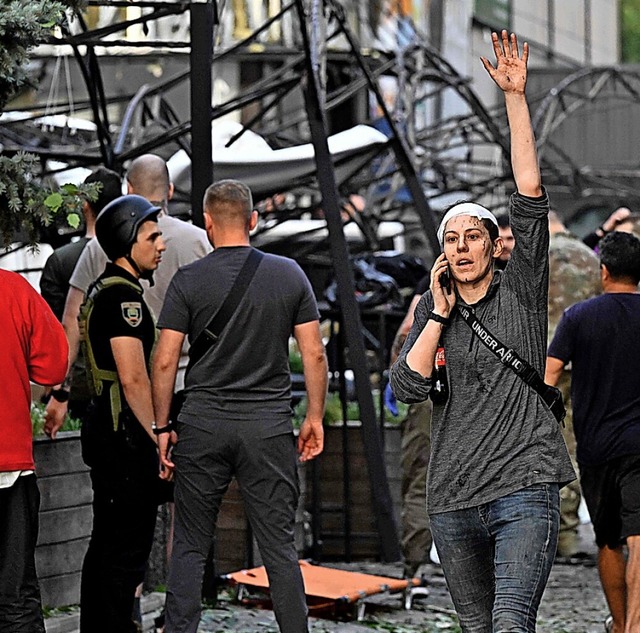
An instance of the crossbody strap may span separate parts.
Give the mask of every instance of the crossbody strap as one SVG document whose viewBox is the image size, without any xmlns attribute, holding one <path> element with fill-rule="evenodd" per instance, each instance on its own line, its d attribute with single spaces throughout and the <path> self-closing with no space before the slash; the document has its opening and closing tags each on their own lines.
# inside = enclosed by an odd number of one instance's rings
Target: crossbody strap
<svg viewBox="0 0 640 633">
<path fill-rule="evenodd" d="M 247 289 L 264 255 L 261 251 L 252 248 L 249 254 L 238 274 L 231 289 L 220 307 L 204 329 L 198 336 L 189 349 L 189 360 L 187 372 L 215 345 L 222 331 L 235 312 Z"/>
<path fill-rule="evenodd" d="M 531 366 L 528 362 L 520 357 L 516 351 L 506 346 L 489 331 L 480 321 L 477 317 L 474 310 L 465 306 L 457 305 L 456 307 L 459 313 L 472 331 L 488 349 L 498 357 L 501 362 L 507 366 L 519 376 L 522 380 L 539 394 L 544 397 L 549 387 L 544 381 L 535 368 Z"/>
</svg>

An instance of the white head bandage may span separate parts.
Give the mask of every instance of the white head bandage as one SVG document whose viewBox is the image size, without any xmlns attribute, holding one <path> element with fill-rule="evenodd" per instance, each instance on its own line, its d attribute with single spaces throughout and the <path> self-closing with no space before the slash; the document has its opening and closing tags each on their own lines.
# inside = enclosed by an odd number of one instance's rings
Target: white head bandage
<svg viewBox="0 0 640 633">
<path fill-rule="evenodd" d="M 447 211 L 441 222 L 437 231 L 437 237 L 442 248 L 444 241 L 444 231 L 447 223 L 451 218 L 462 215 L 467 215 L 481 219 L 488 219 L 498 228 L 498 223 L 493 213 L 484 207 L 478 204 L 470 202 L 466 202 L 455 205 Z"/>
</svg>

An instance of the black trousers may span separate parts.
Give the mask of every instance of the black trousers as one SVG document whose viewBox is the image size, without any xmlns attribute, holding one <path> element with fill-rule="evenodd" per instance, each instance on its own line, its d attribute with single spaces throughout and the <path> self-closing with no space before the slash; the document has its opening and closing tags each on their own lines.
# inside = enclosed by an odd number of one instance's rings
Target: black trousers
<svg viewBox="0 0 640 633">
<path fill-rule="evenodd" d="M 21 476 L 11 487 L 0 489 L 0 633 L 44 633 L 40 594 L 35 565 L 35 551 L 38 535 L 38 514 L 40 498 L 35 475 Z"/>
<path fill-rule="evenodd" d="M 154 445 L 151 439 L 140 435 L 137 444 L 128 443 L 123 435 L 114 434 L 108 424 L 94 418 L 83 424 L 82 434 L 83 454 L 91 470 L 93 493 L 93 524 L 91 538 L 82 568 L 80 629 L 81 633 L 132 633 L 136 630 L 132 618 L 135 589 L 144 579 L 148 558 L 152 547 L 158 503 L 157 488 L 158 468 Z"/>
<path fill-rule="evenodd" d="M 204 564 L 213 541 L 216 522 L 222 498 L 232 478 L 236 477 L 245 505 L 245 509 L 267 571 L 275 615 L 282 633 L 307 633 L 307 610 L 305 594 L 294 541 L 294 522 L 299 493 L 295 439 L 292 433 L 278 435 L 274 437 L 261 437 L 255 423 L 225 422 L 216 421 L 207 432 L 186 424 L 179 424 L 179 440 L 173 454 L 176 467 L 174 536 L 167 595 L 165 633 L 196 633 L 201 613 L 201 589 Z"/>
</svg>

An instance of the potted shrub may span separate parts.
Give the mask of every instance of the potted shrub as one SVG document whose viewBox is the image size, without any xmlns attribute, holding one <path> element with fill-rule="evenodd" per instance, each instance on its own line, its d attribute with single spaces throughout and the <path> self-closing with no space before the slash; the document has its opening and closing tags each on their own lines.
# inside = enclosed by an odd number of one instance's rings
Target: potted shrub
<svg viewBox="0 0 640 633">
<path fill-rule="evenodd" d="M 376 558 L 379 553 L 379 541 L 371 499 L 371 490 L 366 457 L 364 449 L 358 402 L 346 402 L 346 421 L 343 420 L 343 408 L 339 394 L 335 392 L 328 394 L 324 421 L 325 435 L 325 450 L 310 470 L 308 478 L 307 509 L 313 517 L 316 543 L 315 556 L 326 559 L 344 558 L 367 559 Z M 396 418 L 385 412 L 385 421 L 381 431 L 383 442 L 385 465 L 396 516 L 400 518 L 401 506 L 401 427 L 400 422 L 406 415 L 406 406 L 399 402 L 399 414 Z M 304 398 L 295 408 L 295 420 L 302 421 L 306 409 L 306 402 Z M 379 397 L 373 397 L 379 417 Z"/>
</svg>

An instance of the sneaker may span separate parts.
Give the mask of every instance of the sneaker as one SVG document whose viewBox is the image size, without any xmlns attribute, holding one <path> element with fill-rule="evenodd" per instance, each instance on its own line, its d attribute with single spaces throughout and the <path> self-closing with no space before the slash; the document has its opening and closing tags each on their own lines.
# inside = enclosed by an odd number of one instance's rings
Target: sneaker
<svg viewBox="0 0 640 633">
<path fill-rule="evenodd" d="M 610 615 L 605 619 L 604 624 L 605 633 L 611 633 L 613 629 L 613 617 Z"/>
</svg>

